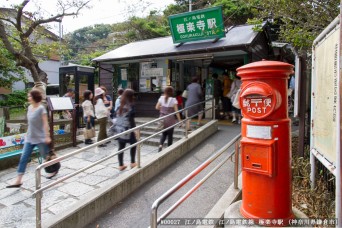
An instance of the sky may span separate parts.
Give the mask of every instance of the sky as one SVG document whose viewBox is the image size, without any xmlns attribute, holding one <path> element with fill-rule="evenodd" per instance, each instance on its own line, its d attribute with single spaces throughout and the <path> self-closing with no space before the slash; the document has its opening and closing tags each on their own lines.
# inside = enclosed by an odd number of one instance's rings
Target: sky
<svg viewBox="0 0 342 228">
<path fill-rule="evenodd" d="M 84 27 L 96 24 L 111 24 L 124 21 L 131 16 L 146 16 L 152 10 L 162 11 L 168 5 L 175 2 L 172 0 L 92 0 L 89 5 L 93 7 L 89 9 L 83 9 L 77 18 L 69 17 L 65 17 L 62 22 L 63 34 L 65 34 Z M 58 0 L 31 0 L 25 8 L 29 11 L 35 11 L 39 8 L 41 13 L 45 15 L 56 14 L 56 5 Z M 0 7 L 10 7 L 11 4 L 19 4 L 24 0 L 1 0 Z M 51 30 L 58 34 L 59 28 L 58 23 L 53 23 Z M 60 0 L 64 2 L 72 0 Z"/>
</svg>

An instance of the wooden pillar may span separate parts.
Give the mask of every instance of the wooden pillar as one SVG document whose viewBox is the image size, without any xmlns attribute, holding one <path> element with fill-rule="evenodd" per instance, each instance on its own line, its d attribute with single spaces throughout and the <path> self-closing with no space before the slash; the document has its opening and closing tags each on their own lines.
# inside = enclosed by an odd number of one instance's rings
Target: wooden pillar
<svg viewBox="0 0 342 228">
<path fill-rule="evenodd" d="M 301 158 L 302 157 L 304 156 L 306 129 L 305 127 L 306 123 L 307 103 L 307 67 L 306 60 L 307 62 L 307 57 L 306 53 L 300 57 L 301 67 L 301 74 L 299 80 L 299 110 L 298 116 L 299 118 L 299 129 L 298 154 Z"/>
</svg>

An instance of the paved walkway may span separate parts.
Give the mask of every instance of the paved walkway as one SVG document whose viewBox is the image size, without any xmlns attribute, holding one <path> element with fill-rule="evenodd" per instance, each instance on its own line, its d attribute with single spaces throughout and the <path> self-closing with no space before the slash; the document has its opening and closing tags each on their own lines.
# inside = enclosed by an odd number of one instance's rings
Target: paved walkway
<svg viewBox="0 0 342 228">
<path fill-rule="evenodd" d="M 114 206 L 86 227 L 91 228 L 99 227 L 104 228 L 120 227 L 121 228 L 147 228 L 150 224 L 151 208 L 154 201 L 200 165 L 207 159 L 240 133 L 240 128 L 238 125 L 230 126 L 224 126 L 220 125 L 218 131 L 185 155 L 158 175 L 153 178 L 124 200 L 124 202 Z M 167 218 L 203 218 L 212 208 L 227 190 L 230 185 L 233 182 L 234 164 L 230 159 L 211 177 L 196 191 L 188 198 L 173 212 Z M 210 171 L 229 154 L 233 151 L 234 145 L 193 179 L 158 207 L 158 217 L 162 214 L 187 192 Z M 178 225 L 169 226 L 162 225 L 158 227 L 184 227 Z M 187 227 L 195 227 L 193 226 L 184 226 Z"/>
<path fill-rule="evenodd" d="M 116 156 L 72 178 L 67 180 L 44 192 L 42 203 L 42 221 L 47 220 L 51 217 L 67 209 L 70 205 L 75 203 L 80 200 L 84 199 L 95 190 L 106 185 L 122 173 L 118 169 L 118 160 Z M 35 170 L 38 165 L 37 159 L 33 159 L 28 165 L 26 172 L 23 179 L 23 185 L 18 189 L 7 189 L 6 186 L 13 183 L 16 177 L 16 167 L 11 168 L 0 172 L 0 227 L 35 227 L 35 198 L 31 198 L 35 188 Z M 55 180 L 71 173 L 117 151 L 117 141 L 112 140 L 106 147 L 102 148 L 96 147 L 69 158 L 62 162 L 62 167 L 57 176 L 53 178 Z M 141 150 L 141 160 L 143 161 L 157 153 L 158 148 L 154 146 L 142 145 Z M 86 145 L 82 143 L 75 148 L 70 148 L 56 152 L 59 156 L 68 153 Z M 42 187 L 53 180 L 46 179 L 44 171 L 42 171 Z M 129 152 L 125 152 L 124 160 L 126 164 L 130 164 L 130 159 Z"/>
</svg>

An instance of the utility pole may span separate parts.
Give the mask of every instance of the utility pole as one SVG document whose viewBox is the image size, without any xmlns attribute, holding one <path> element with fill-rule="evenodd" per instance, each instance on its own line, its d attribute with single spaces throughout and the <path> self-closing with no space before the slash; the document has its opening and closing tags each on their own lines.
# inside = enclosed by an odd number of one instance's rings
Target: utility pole
<svg viewBox="0 0 342 228">
<path fill-rule="evenodd" d="M 61 55 L 62 51 L 61 47 L 62 45 L 63 29 L 62 24 L 62 20 L 63 19 L 59 20 L 59 43 L 60 59 L 60 64 L 63 65 L 64 65 L 64 58 L 62 54 Z"/>
<path fill-rule="evenodd" d="M 193 11 L 192 10 L 192 0 L 189 0 L 189 12 Z"/>
</svg>

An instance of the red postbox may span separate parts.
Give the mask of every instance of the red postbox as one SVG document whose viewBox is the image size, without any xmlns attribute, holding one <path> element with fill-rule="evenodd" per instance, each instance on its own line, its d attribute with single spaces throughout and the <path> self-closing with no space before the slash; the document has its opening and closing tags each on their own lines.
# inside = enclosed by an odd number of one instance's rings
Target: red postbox
<svg viewBox="0 0 342 228">
<path fill-rule="evenodd" d="M 275 219 L 284 219 L 284 223 L 287 219 L 293 218 L 291 194 L 292 193 L 291 176 L 290 122 L 288 116 L 287 103 L 287 83 L 289 75 L 293 73 L 293 65 L 281 62 L 265 60 L 248 64 L 237 69 L 237 74 L 241 77 L 242 83 L 240 97 L 240 105 L 243 117 L 242 122 L 241 158 L 242 166 L 242 203 L 240 211 L 244 217 L 254 219 L 262 218 Z"/>
</svg>

